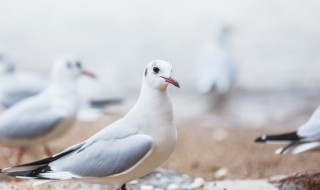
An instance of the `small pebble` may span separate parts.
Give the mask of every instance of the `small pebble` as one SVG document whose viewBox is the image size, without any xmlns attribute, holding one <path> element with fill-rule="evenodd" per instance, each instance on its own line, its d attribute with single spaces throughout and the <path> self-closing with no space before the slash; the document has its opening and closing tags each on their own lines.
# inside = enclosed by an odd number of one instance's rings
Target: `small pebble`
<svg viewBox="0 0 320 190">
<path fill-rule="evenodd" d="M 154 190 L 154 187 L 151 185 L 141 185 L 140 188 L 140 190 Z"/>
<path fill-rule="evenodd" d="M 135 185 L 139 183 L 138 180 L 134 180 L 132 181 L 128 184 Z"/>
<path fill-rule="evenodd" d="M 229 172 L 227 168 L 225 167 L 223 167 L 221 168 L 215 172 L 215 178 L 218 179 L 222 179 L 226 178 Z"/>
<path fill-rule="evenodd" d="M 225 139 L 226 139 L 227 135 L 228 137 L 228 133 L 225 129 L 217 128 L 219 129 L 215 129 L 212 134 L 213 139 L 217 141 L 221 141 Z"/>
<path fill-rule="evenodd" d="M 202 178 L 196 178 L 192 184 L 190 185 L 190 189 L 197 189 L 203 187 L 205 184 L 205 180 Z"/>
<path fill-rule="evenodd" d="M 178 190 L 179 188 L 179 186 L 175 184 L 170 184 L 167 188 L 167 190 Z"/>
</svg>

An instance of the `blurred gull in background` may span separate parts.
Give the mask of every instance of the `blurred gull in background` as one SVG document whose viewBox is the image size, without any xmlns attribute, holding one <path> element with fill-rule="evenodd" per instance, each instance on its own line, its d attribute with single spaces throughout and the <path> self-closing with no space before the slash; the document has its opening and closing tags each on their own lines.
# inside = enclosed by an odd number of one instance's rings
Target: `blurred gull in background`
<svg viewBox="0 0 320 190">
<path fill-rule="evenodd" d="M 47 88 L 49 85 L 48 81 L 35 73 L 17 71 L 12 54 L 10 51 L 4 49 L 0 49 L 0 106 L 4 109 L 8 108 L 12 106 L 22 100 L 38 94 Z M 95 91 L 89 93 L 91 97 L 80 94 L 81 100 L 81 108 L 78 113 L 77 118 L 82 121 L 95 121 L 103 115 L 103 109 L 107 106 L 120 104 L 123 100 L 120 98 L 112 98 L 106 97 L 107 92 L 99 90 L 103 87 L 100 84 L 100 87 L 95 79 L 95 83 L 91 83 L 96 86 Z"/>
<path fill-rule="evenodd" d="M 274 135 L 264 135 L 256 139 L 255 142 L 264 143 L 273 143 L 286 144 L 288 145 L 284 147 L 279 149 L 274 153 L 279 154 L 284 154 L 289 153 L 296 154 L 303 153 L 303 152 L 320 148 L 320 107 L 312 114 L 311 118 L 296 131 L 291 132 L 282 134 Z"/>
<path fill-rule="evenodd" d="M 46 143 L 51 140 L 65 134 L 68 129 L 70 129 L 75 119 L 79 104 L 79 98 L 76 86 L 76 79 L 81 75 L 87 75 L 94 78 L 94 75 L 84 70 L 79 60 L 73 57 L 66 57 L 57 61 L 54 65 L 52 72 L 52 80 L 49 87 L 38 95 L 25 99 L 3 112 L 0 116 L 0 143 L 12 147 L 18 147 L 17 164 L 21 162 L 22 157 L 26 147 L 32 146 L 36 144 L 43 144 L 46 155 L 51 155 L 51 152 Z"/>
<path fill-rule="evenodd" d="M 16 70 L 13 56 L 11 54 L 8 50 L 0 49 L 0 107 L 7 108 L 26 98 L 36 95 L 42 91 L 46 88 L 48 84 L 46 80 L 37 75 L 33 73 L 24 72 Z"/>
<path fill-rule="evenodd" d="M 144 70 L 140 96 L 135 106 L 121 119 L 113 123 L 82 143 L 77 144 L 54 156 L 46 159 L 24 165 L 2 169 L 1 172 L 9 173 L 9 175 L 25 179 L 40 180 L 38 184 L 60 180 L 82 180 L 95 183 L 105 183 L 116 186 L 117 188 L 126 189 L 126 183 L 145 175 L 157 168 L 170 156 L 174 149 L 177 139 L 177 133 L 173 117 L 172 103 L 167 91 L 169 83 L 179 88 L 179 83 L 172 78 L 172 70 L 171 66 L 167 61 L 157 60 L 149 63 Z"/>
<path fill-rule="evenodd" d="M 235 59 L 231 50 L 228 43 L 228 35 L 230 31 L 230 27 L 225 23 L 221 22 L 215 25 L 214 31 L 213 40 L 208 43 L 204 48 L 200 55 L 199 60 L 200 65 L 199 70 L 198 91 L 204 94 L 215 94 L 214 101 L 218 103 L 222 103 L 229 92 L 230 92 L 231 88 L 235 81 L 236 75 Z"/>
</svg>

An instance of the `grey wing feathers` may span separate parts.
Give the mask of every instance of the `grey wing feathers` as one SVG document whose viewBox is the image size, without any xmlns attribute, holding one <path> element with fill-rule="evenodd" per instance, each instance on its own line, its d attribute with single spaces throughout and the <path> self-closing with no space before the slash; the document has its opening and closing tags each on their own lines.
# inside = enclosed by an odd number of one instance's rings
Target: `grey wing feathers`
<svg viewBox="0 0 320 190">
<path fill-rule="evenodd" d="M 36 93 L 32 92 L 20 92 L 14 93 L 16 92 L 10 92 L 12 93 L 7 93 L 5 97 L 3 99 L 1 103 L 5 108 L 8 108 L 12 106 L 18 102 L 19 102 L 24 99 L 35 95 L 39 92 Z"/>
<path fill-rule="evenodd" d="M 0 119 L 0 139 L 30 138 L 37 137 L 37 136 L 45 134 L 51 130 L 65 118 L 65 115 L 54 110 L 50 110 L 49 108 L 41 108 L 43 109 L 34 110 L 30 109 L 23 112 L 18 112 L 10 114 L 3 115 Z"/>
<path fill-rule="evenodd" d="M 123 172 L 129 169 L 145 157 L 152 148 L 153 141 L 151 137 L 144 135 L 134 135 L 121 139 L 117 139 L 106 141 L 99 141 L 92 144 L 88 147 L 79 152 L 75 152 L 53 162 L 49 165 L 53 171 L 66 171 L 79 176 L 88 177 L 99 177 L 115 175 Z"/>
<path fill-rule="evenodd" d="M 21 165 L 11 167 L 7 168 L 4 168 L 0 170 L 0 173 L 10 173 L 11 176 L 22 174 L 18 172 L 26 172 L 23 174 L 28 174 L 24 176 L 33 177 L 35 177 L 30 174 L 35 174 L 37 169 L 43 166 L 47 166 L 50 163 L 73 152 L 74 151 L 78 150 L 84 143 L 83 141 L 82 143 L 76 144 L 72 146 L 57 154 L 47 158 L 33 162 Z"/>
</svg>

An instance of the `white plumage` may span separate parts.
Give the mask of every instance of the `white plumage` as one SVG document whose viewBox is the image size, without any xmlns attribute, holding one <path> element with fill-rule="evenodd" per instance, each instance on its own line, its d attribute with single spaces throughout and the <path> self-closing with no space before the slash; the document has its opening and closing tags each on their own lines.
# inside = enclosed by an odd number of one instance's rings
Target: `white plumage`
<svg viewBox="0 0 320 190">
<path fill-rule="evenodd" d="M 35 144 L 44 144 L 53 139 L 59 137 L 67 131 L 75 120 L 75 117 L 78 109 L 79 103 L 78 93 L 76 87 L 76 79 L 82 74 L 88 74 L 88 72 L 84 72 L 78 59 L 71 57 L 66 57 L 59 60 L 54 64 L 51 83 L 48 88 L 39 94 L 23 100 L 3 112 L 0 116 L 0 143 L 9 146 L 20 147 L 21 154 L 18 155 L 17 163 L 19 163 L 25 147 L 31 146 Z M 46 146 L 47 153 L 49 154 L 49 150 Z"/>
<path fill-rule="evenodd" d="M 199 68 L 198 90 L 202 93 L 210 93 L 214 92 L 220 94 L 224 94 L 230 91 L 232 86 L 235 81 L 236 76 L 236 72 L 235 59 L 227 40 L 229 28 L 226 24 L 222 23 L 216 25 L 215 30 L 213 37 L 213 41 L 209 41 L 209 42 L 204 48 L 200 55 L 199 60 L 200 65 Z"/>
</svg>

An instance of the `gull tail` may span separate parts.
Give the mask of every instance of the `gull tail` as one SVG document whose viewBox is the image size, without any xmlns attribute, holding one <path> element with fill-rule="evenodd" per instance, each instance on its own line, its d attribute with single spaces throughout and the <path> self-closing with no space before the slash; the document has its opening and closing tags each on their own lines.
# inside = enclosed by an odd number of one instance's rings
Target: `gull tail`
<svg viewBox="0 0 320 190">
<path fill-rule="evenodd" d="M 303 143 L 291 143 L 288 145 L 275 151 L 275 154 L 284 154 L 289 153 L 294 154 L 298 154 L 315 149 L 320 148 L 320 142 L 307 142 Z"/>
<path fill-rule="evenodd" d="M 56 155 L 37 161 L 26 164 L 16 166 L 0 169 L 0 173 L 6 173 L 11 176 L 16 176 L 13 174 L 23 174 L 25 175 L 21 175 L 21 177 L 26 176 L 23 172 L 32 171 L 45 166 L 54 161 L 74 151 L 73 149 L 69 150 L 68 150 Z"/>
<path fill-rule="evenodd" d="M 259 137 L 255 139 L 255 142 L 260 143 L 288 143 L 301 140 L 303 138 L 299 136 L 298 135 L 296 131 L 292 132 L 283 134 L 275 135 L 264 135 Z"/>
<path fill-rule="evenodd" d="M 62 152 L 51 157 L 46 158 L 38 161 L 16 166 L 0 169 L 0 173 L 5 173 L 9 176 L 15 177 L 21 179 L 27 179 L 33 181 L 33 185 L 37 185 L 57 180 L 60 178 L 54 178 L 48 177 L 43 174 L 49 173 L 53 171 L 49 165 L 51 163 L 77 150 L 81 147 L 81 144 L 78 144 L 74 146 L 69 148 Z"/>
<path fill-rule="evenodd" d="M 115 99 L 110 99 L 94 100 L 90 100 L 89 103 L 92 108 L 97 108 L 95 109 L 106 107 L 104 106 L 114 105 L 121 104 L 123 101 L 123 99 L 119 98 L 113 98 Z"/>
</svg>

